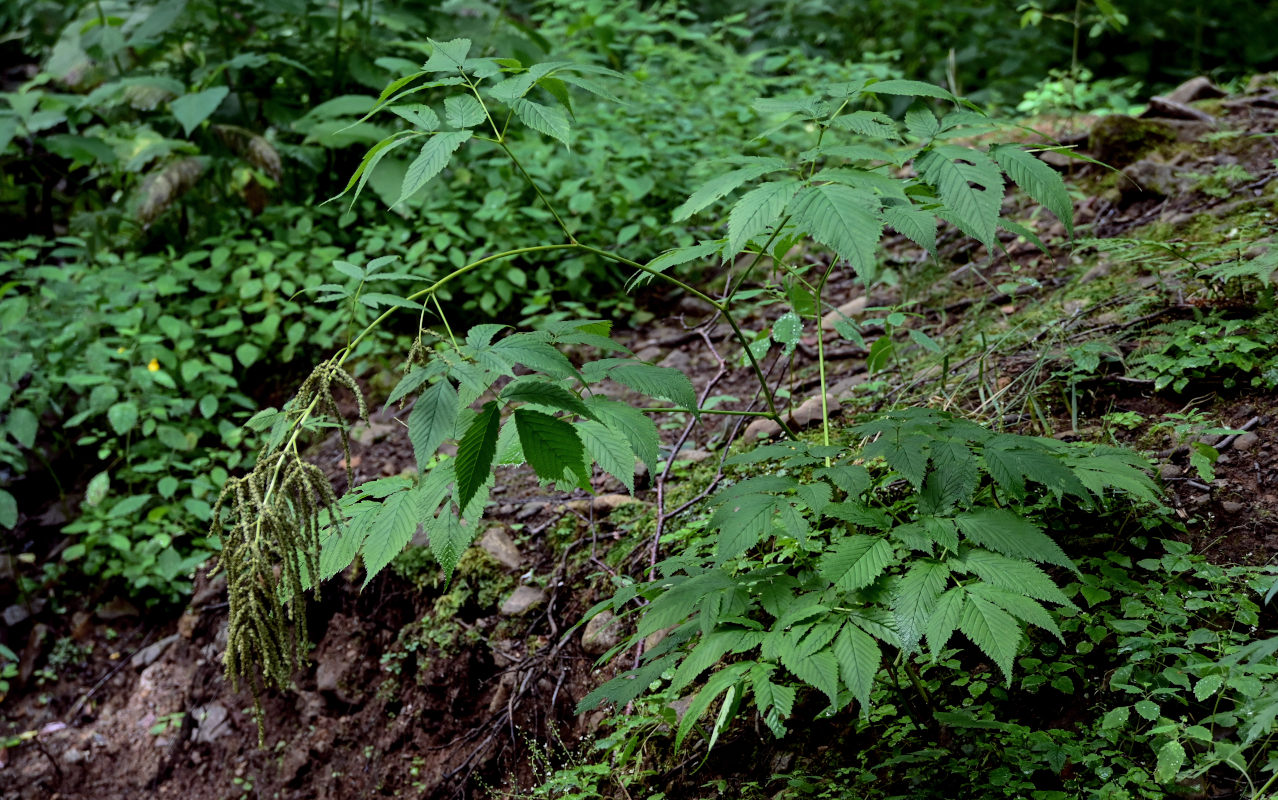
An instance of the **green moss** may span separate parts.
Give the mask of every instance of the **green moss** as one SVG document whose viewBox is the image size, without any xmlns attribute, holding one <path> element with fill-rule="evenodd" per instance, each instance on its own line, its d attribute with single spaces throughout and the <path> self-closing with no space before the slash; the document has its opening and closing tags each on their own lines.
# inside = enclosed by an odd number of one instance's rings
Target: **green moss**
<svg viewBox="0 0 1278 800">
<path fill-rule="evenodd" d="M 1144 120 L 1122 115 L 1110 115 L 1099 120 L 1092 129 L 1089 135 L 1088 149 L 1098 160 L 1118 168 L 1129 165 L 1153 150 L 1176 141 L 1176 131 L 1165 123 L 1153 120 Z"/>
</svg>

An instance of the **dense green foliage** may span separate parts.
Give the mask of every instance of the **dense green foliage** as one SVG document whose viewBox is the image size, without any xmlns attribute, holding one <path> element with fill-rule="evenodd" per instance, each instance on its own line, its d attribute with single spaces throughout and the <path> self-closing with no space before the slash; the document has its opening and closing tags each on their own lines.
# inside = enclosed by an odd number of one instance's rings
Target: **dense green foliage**
<svg viewBox="0 0 1278 800">
<path fill-rule="evenodd" d="M 367 587 L 423 528 L 445 585 L 460 571 L 504 467 L 526 463 L 546 487 L 589 490 L 597 472 L 634 493 L 638 463 L 657 476 L 669 463 L 653 413 L 694 420 L 717 413 L 770 420 L 783 442 L 736 449 L 726 481 L 653 537 L 651 568 L 616 575 L 612 595 L 589 612 L 621 616 L 630 637 L 608 655 L 621 672 L 581 702 L 613 709 L 601 757 L 549 775 L 538 796 L 599 797 L 641 788 L 665 756 L 748 736 L 748 719 L 779 738 L 833 723 L 854 753 L 818 776 L 795 771 L 732 787 L 744 797 L 1165 797 L 1220 773 L 1239 774 L 1259 799 L 1278 772 L 1269 744 L 1278 710 L 1271 679 L 1275 632 L 1259 629 L 1260 572 L 1216 567 L 1189 552 L 1142 455 L 1116 447 L 1010 433 L 982 397 L 974 415 L 899 407 L 840 428 L 833 412 L 823 323 L 863 355 L 874 376 L 921 354 L 940 359 L 942 395 L 951 358 L 974 343 L 937 342 L 896 308 L 874 323 L 836 314 L 829 286 L 846 275 L 866 288 L 903 279 L 880 258 L 883 238 L 898 233 L 935 260 L 940 239 L 968 237 L 994 257 L 1018 237 L 1046 249 L 1025 218 L 1048 212 L 1072 239 L 1075 205 L 1060 175 L 980 105 L 1037 111 L 1129 109 L 1137 82 L 1160 85 L 1195 70 L 1266 66 L 1278 57 L 1262 36 L 1226 37 L 1239 18 L 1256 30 L 1275 12 L 1229 1 L 1212 8 L 1136 0 L 953 6 L 926 0 L 876 0 L 853 15 L 829 4 L 569 2 L 519 4 L 178 0 L 69 4 L 22 0 L 0 11 L 20 79 L 0 93 L 0 207 L 32 235 L 0 243 L 0 520 L 33 564 L 18 590 L 68 596 L 72 577 L 155 604 L 182 599 L 195 568 L 212 556 L 229 583 L 228 675 L 254 691 L 288 687 L 307 655 L 305 596 L 353 569 Z M 1076 428 L 1079 389 L 1104 365 L 1164 393 L 1278 384 L 1270 253 L 1132 239 L 1084 242 L 1118 260 L 1193 272 L 1217 302 L 1158 327 L 1133 355 L 1100 338 L 1070 344 L 1042 385 L 1064 384 Z M 614 319 L 647 319 L 642 293 L 692 298 L 728 329 L 728 352 L 754 375 L 753 397 L 707 399 L 682 371 L 641 361 L 614 338 Z M 350 427 L 370 414 L 365 396 L 401 408 L 418 469 L 337 490 L 306 449 L 336 430 L 350 471 Z M 771 374 L 801 347 L 815 351 L 820 433 L 802 434 L 786 412 L 787 378 Z M 1199 438 L 1227 432 L 1183 413 L 1151 425 L 1190 450 L 1189 465 L 1208 483 L 1219 452 Z M 50 545 L 35 515 L 59 498 L 72 514 Z M 1192 40 L 1185 63 L 1157 63 L 1150 41 Z M 1218 197 L 1247 175 L 1205 175 L 1196 190 Z M 0 646 L 0 697 L 18 655 Z M 1243 319 L 1223 301 L 1241 298 L 1259 312 Z M 1056 705 L 1080 705 L 1066 725 Z"/>
</svg>

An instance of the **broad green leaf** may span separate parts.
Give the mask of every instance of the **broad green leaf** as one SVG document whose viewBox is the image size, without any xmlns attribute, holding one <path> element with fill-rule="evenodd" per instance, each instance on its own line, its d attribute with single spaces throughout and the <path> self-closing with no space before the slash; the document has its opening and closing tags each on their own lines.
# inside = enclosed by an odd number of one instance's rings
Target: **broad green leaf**
<svg viewBox="0 0 1278 800">
<path fill-rule="evenodd" d="M 478 520 L 470 521 L 458 518 L 448 510 L 435 520 L 429 524 L 430 545 L 432 553 L 440 563 L 445 572 L 446 582 L 450 582 L 454 570 L 465 550 L 475 539 L 478 527 Z"/>
<path fill-rule="evenodd" d="M 1012 668 L 1021 638 L 1021 629 L 1013 617 L 987 600 L 969 593 L 960 616 L 959 629 L 988 657 L 997 665 L 1004 676 L 1006 683 L 1010 685 Z"/>
<path fill-rule="evenodd" d="M 713 256 L 719 255 L 723 245 L 723 240 L 712 240 L 664 252 L 646 264 L 647 268 L 660 273 L 671 267 Z M 643 272 L 637 274 L 632 281 L 632 285 L 651 279 L 650 273 Z"/>
<path fill-rule="evenodd" d="M 553 378 L 559 379 L 576 377 L 577 371 L 566 356 L 547 342 L 530 338 L 528 334 L 515 334 L 502 339 L 493 345 L 493 351 L 513 363 L 522 364 L 532 370 L 544 373 Z"/>
<path fill-rule="evenodd" d="M 460 129 L 471 128 L 482 123 L 486 116 L 482 105 L 474 96 L 467 94 L 449 96 L 444 102 L 445 118 L 449 125 Z"/>
<path fill-rule="evenodd" d="M 141 509 L 148 503 L 151 498 L 151 494 L 141 494 L 124 498 L 113 506 L 106 516 L 109 518 L 116 519 L 132 515 Z"/>
<path fill-rule="evenodd" d="M 938 598 L 934 606 L 931 615 L 925 624 L 924 631 L 932 658 L 934 662 L 948 643 L 959 624 L 962 614 L 966 594 L 962 588 L 956 586 L 948 590 Z"/>
<path fill-rule="evenodd" d="M 680 407 L 695 410 L 697 406 L 696 394 L 692 384 L 686 374 L 676 369 L 637 362 L 624 362 L 609 370 L 608 375 L 611 379 L 649 396 L 668 400 Z"/>
<path fill-rule="evenodd" d="M 390 111 L 409 122 L 424 132 L 434 132 L 439 128 L 440 124 L 438 116 L 429 106 L 422 104 L 408 104 L 389 107 Z"/>
<path fill-rule="evenodd" d="M 1063 636 L 1051 615 L 1037 601 L 1023 595 L 1003 589 L 988 583 L 976 582 L 965 587 L 973 595 L 992 602 L 1019 620 L 1047 631 L 1063 642 Z"/>
<path fill-rule="evenodd" d="M 936 441 L 930 445 L 929 454 L 932 467 L 920 496 L 919 513 L 923 515 L 946 515 L 957 505 L 966 505 L 970 502 L 979 480 L 976 461 L 969 449 L 963 443 Z"/>
<path fill-rule="evenodd" d="M 682 204 L 673 212 L 673 221 L 678 222 L 684 220 L 727 195 L 745 183 L 768 173 L 781 170 L 786 168 L 786 162 L 777 158 L 759 158 L 748 165 L 714 177 L 701 186 Z"/>
<path fill-rule="evenodd" d="M 870 636 L 852 623 L 847 623 L 834 641 L 832 651 L 838 662 L 843 683 L 862 706 L 862 715 L 867 714 L 874 678 L 880 667 L 882 654 L 877 642 Z"/>
<path fill-rule="evenodd" d="M 985 154 L 978 151 L 953 145 L 941 145 L 927 152 L 914 162 L 920 174 L 928 183 L 936 187 L 946 207 L 945 217 L 965 233 L 975 238 L 992 251 L 997 247 L 996 234 L 997 222 L 1004 197 L 1004 185 L 1001 172 Z"/>
<path fill-rule="evenodd" d="M 540 479 L 560 481 L 565 479 L 565 470 L 571 470 L 580 480 L 589 476 L 584 463 L 584 448 L 580 437 L 571 424 L 541 412 L 521 408 L 513 412 L 521 445 L 525 458 Z"/>
<path fill-rule="evenodd" d="M 1161 783 L 1170 783 L 1176 778 L 1185 762 L 1186 756 L 1185 748 L 1181 742 L 1173 739 L 1163 744 L 1157 752 L 1157 760 L 1154 775 L 1155 780 Z"/>
<path fill-rule="evenodd" d="M 435 375 L 440 374 L 436 368 L 422 367 L 414 365 L 411 369 L 395 386 L 386 402 L 387 407 L 391 406 L 418 389 L 424 383 Z"/>
<path fill-rule="evenodd" d="M 515 379 L 505 386 L 500 395 L 501 399 L 510 402 L 523 402 L 558 409 L 589 418 L 593 417 L 592 413 L 577 395 L 561 386 L 537 377 L 524 376 Z"/>
<path fill-rule="evenodd" d="M 1126 726 L 1130 717 L 1131 706 L 1121 706 L 1112 709 L 1105 714 L 1100 725 L 1101 730 L 1108 730 L 1121 728 Z"/>
<path fill-rule="evenodd" d="M 779 318 L 773 326 L 772 339 L 783 346 L 782 353 L 787 358 L 794 352 L 802 335 L 802 321 L 798 314 L 793 311 L 788 311 Z"/>
<path fill-rule="evenodd" d="M 499 434 L 500 410 L 496 401 L 488 401 L 483 407 L 460 440 L 454 466 L 457 482 L 456 496 L 458 507 L 463 510 L 491 475 L 491 469 L 496 451 L 496 442 Z"/>
<path fill-rule="evenodd" d="M 898 95 L 903 96 L 936 98 L 956 102 L 957 98 L 950 92 L 936 85 L 913 80 L 894 79 L 873 82 L 864 88 L 865 93 Z"/>
<path fill-rule="evenodd" d="M 711 518 L 709 526 L 720 531 L 716 551 L 716 563 L 721 564 L 744 553 L 771 534 L 774 518 L 780 503 L 779 498 L 770 494 L 753 493 L 729 500 Z"/>
<path fill-rule="evenodd" d="M 425 473 L 429 462 L 443 442 L 454 434 L 460 405 L 458 395 L 451 382 L 445 379 L 430 386 L 419 396 L 408 418 L 408 433 L 414 452 L 419 471 Z"/>
<path fill-rule="evenodd" d="M 907 130 L 915 137 L 926 142 L 935 137 L 940 131 L 940 124 L 935 115 L 924 105 L 914 105 L 906 112 L 905 119 Z"/>
<path fill-rule="evenodd" d="M 523 123 L 537 132 L 553 137 L 567 146 L 569 143 L 570 125 L 564 110 L 555 106 L 548 106 L 520 97 L 510 101 L 509 106 Z"/>
<path fill-rule="evenodd" d="M 1195 697 L 1199 702 L 1203 702 L 1215 694 L 1221 688 L 1224 683 L 1224 679 L 1222 675 L 1209 675 L 1197 681 L 1192 689 Z"/>
<path fill-rule="evenodd" d="M 802 657 L 797 657 L 786 651 L 782 651 L 781 656 L 782 664 L 799 679 L 822 692 L 829 698 L 832 707 L 838 707 L 839 663 L 834 654 L 827 649 Z"/>
<path fill-rule="evenodd" d="M 820 570 L 822 577 L 843 591 L 854 591 L 871 585 L 895 559 L 895 553 L 891 545 L 883 538 L 857 534 L 840 539 L 821 559 Z"/>
<path fill-rule="evenodd" d="M 367 151 L 356 170 L 351 176 L 341 193 L 324 202 L 329 202 L 341 196 L 355 186 L 356 190 L 351 202 L 351 209 L 362 192 L 373 171 L 381 160 L 389 153 L 420 135 L 415 132 L 407 131 L 397 133 L 380 141 Z"/>
<path fill-rule="evenodd" d="M 175 117 L 183 127 L 185 134 L 188 136 L 218 108 L 229 93 L 229 88 L 225 86 L 217 86 L 196 93 L 185 95 L 172 101 L 170 108 Z"/>
<path fill-rule="evenodd" d="M 635 454 L 625 435 L 593 420 L 584 420 L 575 424 L 588 456 L 600 465 L 602 469 L 622 483 L 630 494 L 634 494 Z"/>
<path fill-rule="evenodd" d="M 381 504 L 381 509 L 369 526 L 361 550 L 362 558 L 366 574 L 363 586 L 367 586 L 372 579 L 403 550 L 415 534 L 419 523 L 418 505 L 412 491 L 399 491 L 387 497 Z"/>
<path fill-rule="evenodd" d="M 964 553 L 961 563 L 965 569 L 988 583 L 1011 592 L 1068 607 L 1074 606 L 1047 574 L 1036 565 L 1020 558 L 1013 558 L 983 549 L 971 548 Z"/>
<path fill-rule="evenodd" d="M 674 749 L 678 751 L 687 735 L 713 702 L 732 688 L 744 677 L 751 665 L 750 663 L 739 663 L 728 666 L 712 675 L 687 708 L 677 730 Z"/>
<path fill-rule="evenodd" d="M 888 116 L 879 112 L 860 110 L 831 119 L 830 126 L 837 129 L 851 131 L 868 137 L 889 140 L 899 140 L 900 136 L 896 123 Z"/>
<path fill-rule="evenodd" d="M 838 257 L 849 262 L 866 285 L 873 281 L 878 271 L 875 255 L 882 232 L 882 224 L 877 216 L 878 202 L 874 195 L 839 184 L 823 184 L 809 187 L 795 197 L 791 207 L 792 222 L 801 231 L 834 250 Z"/>
<path fill-rule="evenodd" d="M 18 509 L 16 501 L 12 494 L 5 490 L 0 489 L 0 527 L 12 529 L 16 526 L 18 515 Z"/>
<path fill-rule="evenodd" d="M 31 410 L 25 407 L 18 407 L 10 410 L 6 424 L 7 432 L 21 445 L 29 449 L 33 447 L 37 436 L 39 426 L 37 417 Z M 116 404 L 121 406 L 126 405 L 134 409 L 134 421 L 136 421 L 136 408 L 130 403 L 125 404 Z M 122 434 L 126 431 L 116 431 Z M 110 412 L 107 413 L 110 419 Z M 132 427 L 131 423 L 128 428 Z"/>
<path fill-rule="evenodd" d="M 885 205 L 882 209 L 881 214 L 884 223 L 920 246 L 934 256 L 936 252 L 936 241 L 937 219 L 933 213 L 921 210 L 908 205 L 898 203 L 894 205 Z"/>
<path fill-rule="evenodd" d="M 393 205 L 398 204 L 414 194 L 423 186 L 436 176 L 446 167 L 455 151 L 474 134 L 469 130 L 437 133 L 431 136 L 423 146 L 419 154 L 409 166 L 403 179 L 400 196 Z"/>
<path fill-rule="evenodd" d="M 124 435 L 134 428 L 138 420 L 139 413 L 136 404 L 126 401 L 111 406 L 107 411 L 108 420 L 115 432 L 119 435 Z"/>
<path fill-rule="evenodd" d="M 427 73 L 454 72 L 460 71 L 465 63 L 466 59 L 471 47 L 471 40 L 463 38 L 457 38 L 452 40 L 441 42 L 428 38 L 428 42 L 432 48 L 432 53 L 430 57 L 422 66 L 422 71 Z"/>
<path fill-rule="evenodd" d="M 599 395 L 593 395 L 585 400 L 588 407 L 597 419 L 610 428 L 621 433 L 626 437 L 637 456 L 648 466 L 650 473 L 655 474 L 660 457 L 660 438 L 655 424 L 650 417 L 628 404 L 606 398 Z"/>
<path fill-rule="evenodd" d="M 861 453 L 867 460 L 881 455 L 887 462 L 889 466 L 907 480 L 918 490 L 922 489 L 929 459 L 931 440 L 928 436 L 916 434 L 902 434 L 898 431 L 889 430 L 865 447 Z M 880 337 L 880 341 L 889 337 Z"/>
<path fill-rule="evenodd" d="M 1077 571 L 1076 567 L 1056 543 L 1029 520 L 1007 509 L 982 508 L 974 511 L 956 515 L 955 519 L 960 531 L 969 542 L 1008 556 L 1053 564 Z"/>
<path fill-rule="evenodd" d="M 783 684 L 779 684 L 771 682 L 771 674 L 776 669 L 775 665 L 759 663 L 751 667 L 750 674 L 751 686 L 755 699 L 755 704 L 769 728 L 778 738 L 784 736 L 787 732 L 782 722 L 792 714 L 796 695 L 794 688 Z"/>
<path fill-rule="evenodd" d="M 923 558 L 915 562 L 896 585 L 892 601 L 892 609 L 903 650 L 908 653 L 916 651 L 925 631 L 925 627 L 950 574 L 949 567 L 941 562 Z"/>
<path fill-rule="evenodd" d="M 750 240 L 779 223 L 785 209 L 801 185 L 799 181 L 791 179 L 765 183 L 744 194 L 733 207 L 728 217 L 728 245 L 723 257 L 730 259 L 740 252 Z"/>
<path fill-rule="evenodd" d="M 1057 171 L 1032 154 L 1017 146 L 1011 145 L 998 145 L 990 149 L 991 157 L 1025 193 L 1052 212 L 1063 224 L 1069 236 L 1073 237 L 1073 205 L 1063 179 Z"/>
</svg>

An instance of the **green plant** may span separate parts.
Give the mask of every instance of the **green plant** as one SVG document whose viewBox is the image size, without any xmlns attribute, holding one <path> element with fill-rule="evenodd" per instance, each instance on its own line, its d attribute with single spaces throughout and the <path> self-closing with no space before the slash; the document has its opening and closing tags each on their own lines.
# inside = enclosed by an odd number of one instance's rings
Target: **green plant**
<svg viewBox="0 0 1278 800">
<path fill-rule="evenodd" d="M 1217 380 L 1227 389 L 1247 381 L 1253 386 L 1270 387 L 1278 367 L 1275 360 L 1275 348 L 1278 344 L 1278 333 L 1273 312 L 1250 318 L 1228 318 L 1217 312 L 1195 313 L 1195 319 L 1177 321 L 1160 326 L 1161 340 L 1132 359 L 1135 376 L 1152 376 L 1156 391 L 1168 388 L 1177 393 L 1183 392 L 1192 381 Z"/>
<path fill-rule="evenodd" d="M 1210 482 L 1215 479 L 1214 466 L 1220 455 L 1217 449 L 1203 440 L 1209 437 L 1228 436 L 1242 432 L 1217 426 L 1210 421 L 1201 410 L 1192 410 L 1165 414 L 1162 419 L 1151 426 L 1151 433 L 1164 432 L 1171 436 L 1173 447 L 1186 447 L 1189 452 L 1189 462 L 1203 481 Z"/>
</svg>

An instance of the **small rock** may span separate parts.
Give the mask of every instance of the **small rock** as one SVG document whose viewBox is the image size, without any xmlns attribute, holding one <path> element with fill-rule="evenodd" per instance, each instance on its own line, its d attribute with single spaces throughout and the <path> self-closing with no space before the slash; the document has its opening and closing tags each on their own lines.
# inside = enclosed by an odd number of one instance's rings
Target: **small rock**
<svg viewBox="0 0 1278 800">
<path fill-rule="evenodd" d="M 700 449 L 688 449 L 679 451 L 674 458 L 674 462 L 682 462 L 699 463 L 712 457 L 713 453 Z"/>
<path fill-rule="evenodd" d="M 515 512 L 514 516 L 516 520 L 521 521 L 526 520 L 540 513 L 546 504 L 539 502 L 530 502 L 524 504 Z"/>
<path fill-rule="evenodd" d="M 352 427 L 349 434 L 350 439 L 366 446 L 389 437 L 399 426 L 395 423 L 386 423 L 372 422 L 368 424 L 359 424 Z"/>
<path fill-rule="evenodd" d="M 1168 480 L 1180 477 L 1182 473 L 1181 467 L 1173 464 L 1162 464 L 1159 468 L 1160 477 L 1164 480 Z"/>
<path fill-rule="evenodd" d="M 611 611 L 603 611 L 588 621 L 584 628 L 581 641 L 583 650 L 591 655 L 601 655 L 617 645 L 621 640 L 621 626 L 619 621 Z"/>
<path fill-rule="evenodd" d="M 1139 119 L 1123 115 L 1115 114 L 1102 117 L 1093 127 L 1089 134 L 1088 149 L 1093 157 L 1111 166 L 1119 168 L 1132 164 L 1153 149 L 1176 140 L 1177 136 L 1173 127 L 1162 121 Z"/>
<path fill-rule="evenodd" d="M 753 442 L 760 438 L 773 438 L 780 434 L 782 430 L 781 426 L 773 420 L 768 418 L 759 417 L 749 424 L 744 431 L 744 439 L 749 442 Z"/>
<path fill-rule="evenodd" d="M 844 319 L 854 318 L 864 312 L 868 303 L 868 296 L 861 296 L 841 305 L 837 309 L 826 314 L 822 319 L 822 330 L 833 331 L 837 322 Z"/>
<path fill-rule="evenodd" d="M 1165 95 L 1165 99 L 1182 104 L 1187 104 L 1198 100 L 1224 97 L 1226 93 L 1205 76 L 1199 76 L 1188 80 L 1181 84 L 1172 91 Z"/>
<path fill-rule="evenodd" d="M 522 556 L 516 544 L 502 527 L 494 527 L 488 529 L 483 535 L 480 541 L 481 548 L 501 564 L 509 569 L 518 569 L 523 561 Z"/>
<path fill-rule="evenodd" d="M 61 756 L 62 762 L 69 765 L 75 765 L 83 762 L 88 759 L 89 753 L 87 750 L 82 750 L 73 747 L 66 750 Z"/>
<path fill-rule="evenodd" d="M 661 359 L 666 351 L 662 348 L 654 345 L 645 347 L 641 349 L 635 354 L 635 358 L 640 361 L 651 363 L 655 363 Z"/>
<path fill-rule="evenodd" d="M 808 398 L 792 412 L 790 418 L 794 425 L 798 427 L 806 427 L 822 420 L 822 399 L 819 394 Z M 836 413 L 840 407 L 837 401 L 831 398 L 828 402 L 829 411 L 832 415 Z"/>
<path fill-rule="evenodd" d="M 665 358 L 660 361 L 660 366 L 675 369 L 688 374 L 692 367 L 692 358 L 688 353 L 680 349 L 676 349 L 669 353 Z"/>
<path fill-rule="evenodd" d="M 136 652 L 130 660 L 131 666 L 137 669 L 144 669 L 157 661 L 170 646 L 180 638 L 178 634 L 172 634 Z"/>
<path fill-rule="evenodd" d="M 640 503 L 641 501 L 629 495 L 620 493 L 606 493 L 595 497 L 592 504 L 595 510 L 606 513 L 612 511 L 621 506 L 636 503 Z"/>
<path fill-rule="evenodd" d="M 1155 199 L 1173 196 L 1188 188 L 1188 180 L 1179 176 L 1170 164 L 1150 159 L 1142 159 L 1126 167 L 1121 173 L 1127 180 L 1120 181 L 1119 192 L 1125 205 L 1144 199 Z"/>
<path fill-rule="evenodd" d="M 1208 494 L 1204 493 L 1193 496 L 1190 500 L 1190 503 L 1195 506 L 1202 506 L 1209 502 L 1210 498 Z"/>
<path fill-rule="evenodd" d="M 1176 102 L 1164 97 L 1151 97 L 1146 110 L 1142 115 L 1143 118 L 1152 118 L 1196 121 L 1214 124 L 1215 118 L 1210 114 L 1183 103 Z"/>
<path fill-rule="evenodd" d="M 6 626 L 11 628 L 21 623 L 30 617 L 30 613 L 25 606 L 16 604 L 6 607 L 0 614 L 0 619 L 2 619 Z"/>
<path fill-rule="evenodd" d="M 138 610 L 130 603 L 122 598 L 117 596 L 107 603 L 99 606 L 95 613 L 100 620 L 109 621 L 127 617 L 134 617 L 139 615 Z"/>
<path fill-rule="evenodd" d="M 1242 452 L 1250 451 L 1256 445 L 1259 440 L 1259 436 L 1253 432 L 1246 432 L 1235 439 L 1232 445 L 1233 449 Z"/>
<path fill-rule="evenodd" d="M 512 616 L 522 615 L 531 609 L 545 603 L 548 599 L 547 594 L 539 588 L 528 586 L 520 586 L 501 604 L 500 611 L 503 615 Z"/>
<path fill-rule="evenodd" d="M 1108 262 L 1097 264 L 1087 271 L 1079 280 L 1080 284 L 1086 284 L 1098 279 L 1106 277 L 1110 274 L 1112 267 Z"/>
<path fill-rule="evenodd" d="M 196 725 L 193 737 L 194 743 L 211 743 L 222 736 L 229 734 L 231 730 L 228 721 L 229 714 L 226 708 L 219 704 L 214 703 L 192 709 L 191 713 Z"/>
<path fill-rule="evenodd" d="M 869 381 L 869 374 L 866 370 L 844 378 L 833 384 L 829 389 L 829 393 L 836 401 L 840 401 L 851 396 L 855 388 Z"/>
<path fill-rule="evenodd" d="M 1231 514 L 1236 514 L 1242 511 L 1245 507 L 1243 503 L 1235 501 L 1225 501 L 1221 503 L 1221 507 L 1224 512 Z"/>
</svg>

